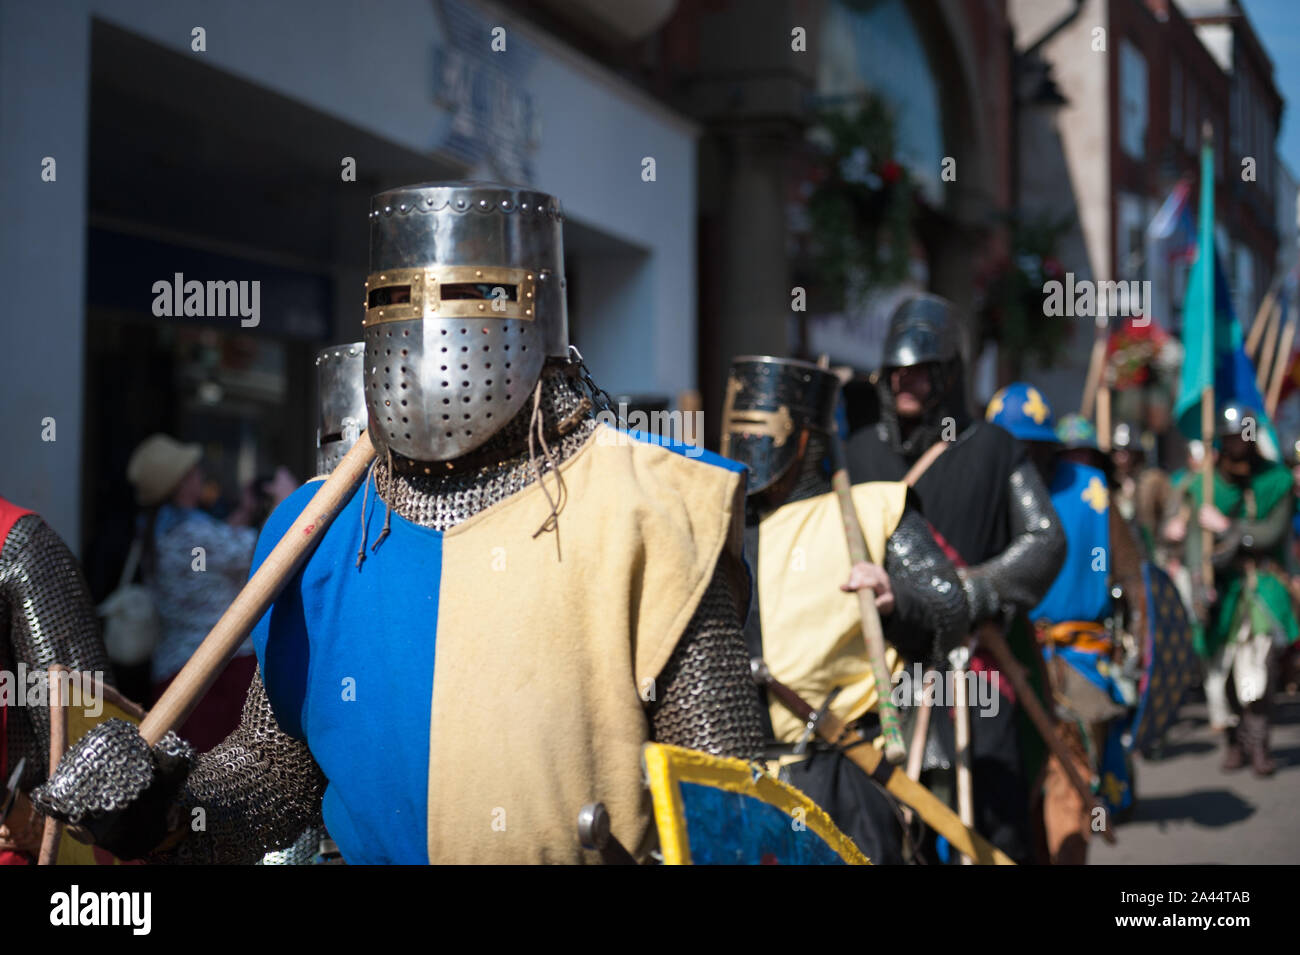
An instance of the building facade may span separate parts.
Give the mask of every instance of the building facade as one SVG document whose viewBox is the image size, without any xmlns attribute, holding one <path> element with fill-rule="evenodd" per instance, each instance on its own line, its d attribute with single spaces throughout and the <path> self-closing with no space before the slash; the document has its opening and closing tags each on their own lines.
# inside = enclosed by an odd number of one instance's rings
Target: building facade
<svg viewBox="0 0 1300 955">
<path fill-rule="evenodd" d="M 1220 2 L 1215 5 L 1169 0 L 1081 0 L 1077 3 L 1012 0 L 1009 7 L 1021 56 L 1038 58 L 1070 100 L 1052 115 L 1022 111 L 1020 128 L 1021 206 L 1074 218 L 1064 267 L 1092 281 L 1137 280 L 1151 282 L 1150 312 L 1158 323 L 1175 333 L 1179 328 L 1188 267 L 1186 258 L 1147 234 L 1153 216 L 1180 180 L 1190 181 L 1193 204 L 1199 185 L 1199 154 L 1203 127 L 1213 129 L 1217 243 L 1243 324 L 1250 322 L 1275 271 L 1278 242 L 1275 207 L 1276 139 L 1281 106 L 1269 62 L 1239 4 Z M 1077 407 L 1087 363 L 1087 348 L 1079 348 L 1065 364 L 1038 372 L 1050 399 L 1068 410 Z M 1082 343 L 1092 330 L 1075 328 Z"/>
<path fill-rule="evenodd" d="M 0 276 L 10 296 L 3 320 L 12 346 L 0 356 L 11 451 L 0 458 L 0 494 L 41 511 L 74 548 L 94 550 L 93 534 L 129 535 L 130 498 L 123 472 L 133 444 L 155 429 L 204 440 L 210 466 L 230 491 L 280 463 L 309 477 L 316 424 L 313 355 L 323 346 L 360 339 L 370 194 L 396 185 L 441 179 L 490 178 L 524 183 L 557 195 L 565 208 L 571 337 L 609 392 L 675 394 L 695 386 L 696 298 L 696 124 L 505 7 L 456 0 L 396 0 L 377 5 L 289 0 L 275 4 L 74 0 L 48 6 L 0 0 L 0 207 Z M 259 320 L 156 314 L 154 283 L 177 278 L 260 283 Z"/>
</svg>

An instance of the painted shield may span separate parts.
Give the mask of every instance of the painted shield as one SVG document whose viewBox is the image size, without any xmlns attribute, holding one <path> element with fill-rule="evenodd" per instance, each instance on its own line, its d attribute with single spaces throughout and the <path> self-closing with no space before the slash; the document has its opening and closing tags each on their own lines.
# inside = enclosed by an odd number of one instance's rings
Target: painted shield
<svg viewBox="0 0 1300 955">
<path fill-rule="evenodd" d="M 113 687 L 102 683 L 97 687 L 98 701 L 88 696 L 82 700 L 75 691 L 61 693 L 62 720 L 52 713 L 52 729 L 62 722 L 63 733 L 63 749 L 78 741 L 97 724 L 112 718 L 121 719 L 139 725 L 145 715 L 143 708 L 123 696 Z M 47 844 L 44 848 L 53 852 L 52 863 L 58 865 L 143 865 L 143 861 L 126 862 L 118 859 L 104 849 L 79 842 L 60 831 L 47 836 Z M 58 669 L 51 667 L 51 679 Z M 87 680 L 82 685 L 89 689 Z M 52 690 L 51 703 L 55 702 Z"/>
<path fill-rule="evenodd" d="M 1139 700 L 1133 726 L 1133 748 L 1140 751 L 1158 743 L 1176 715 L 1185 693 L 1197 676 L 1196 658 L 1193 650 L 1191 626 L 1179 594 L 1169 576 L 1157 566 L 1147 562 L 1142 565 L 1147 601 L 1147 629 L 1144 656 L 1146 667 L 1139 686 Z"/>
<path fill-rule="evenodd" d="M 798 790 L 772 777 L 764 769 L 737 759 L 722 758 L 674 746 L 652 743 L 644 746 L 643 755 L 663 857 L 664 864 L 765 865 L 870 865 L 868 860 L 819 807 Z"/>
</svg>

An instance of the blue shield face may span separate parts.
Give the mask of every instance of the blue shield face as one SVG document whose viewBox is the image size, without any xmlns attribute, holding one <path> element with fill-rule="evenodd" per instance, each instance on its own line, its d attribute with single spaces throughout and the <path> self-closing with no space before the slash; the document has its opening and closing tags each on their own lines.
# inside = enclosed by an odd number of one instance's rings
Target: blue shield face
<svg viewBox="0 0 1300 955">
<path fill-rule="evenodd" d="M 1141 750 L 1157 743 L 1174 719 L 1184 694 L 1197 675 L 1197 664 L 1193 649 L 1191 628 L 1181 598 L 1172 581 L 1164 571 L 1150 563 L 1143 563 L 1143 574 L 1148 605 L 1146 644 L 1147 666 L 1140 685 L 1138 709 L 1134 719 L 1133 748 Z"/>
</svg>

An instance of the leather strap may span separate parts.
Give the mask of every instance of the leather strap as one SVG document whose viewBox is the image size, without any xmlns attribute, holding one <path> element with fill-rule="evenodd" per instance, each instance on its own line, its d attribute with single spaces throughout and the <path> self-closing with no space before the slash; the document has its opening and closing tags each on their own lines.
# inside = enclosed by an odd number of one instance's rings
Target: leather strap
<svg viewBox="0 0 1300 955">
<path fill-rule="evenodd" d="M 940 455 L 947 450 L 949 443 L 941 440 L 936 442 L 921 455 L 904 476 L 903 482 L 910 487 L 914 487 L 921 477 Z"/>
</svg>

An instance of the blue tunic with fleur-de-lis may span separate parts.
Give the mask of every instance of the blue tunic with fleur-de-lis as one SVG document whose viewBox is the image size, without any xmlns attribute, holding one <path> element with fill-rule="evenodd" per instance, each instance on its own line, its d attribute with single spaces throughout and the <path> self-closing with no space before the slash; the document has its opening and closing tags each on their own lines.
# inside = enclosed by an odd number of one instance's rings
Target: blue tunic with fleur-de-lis
<svg viewBox="0 0 1300 955">
<path fill-rule="evenodd" d="M 1059 460 L 1050 485 L 1051 498 L 1067 537 L 1067 554 L 1065 562 L 1045 597 L 1030 613 L 1030 620 L 1100 622 L 1109 613 L 1111 604 L 1109 589 L 1109 499 L 1105 474 L 1099 469 L 1067 460 Z"/>
</svg>

